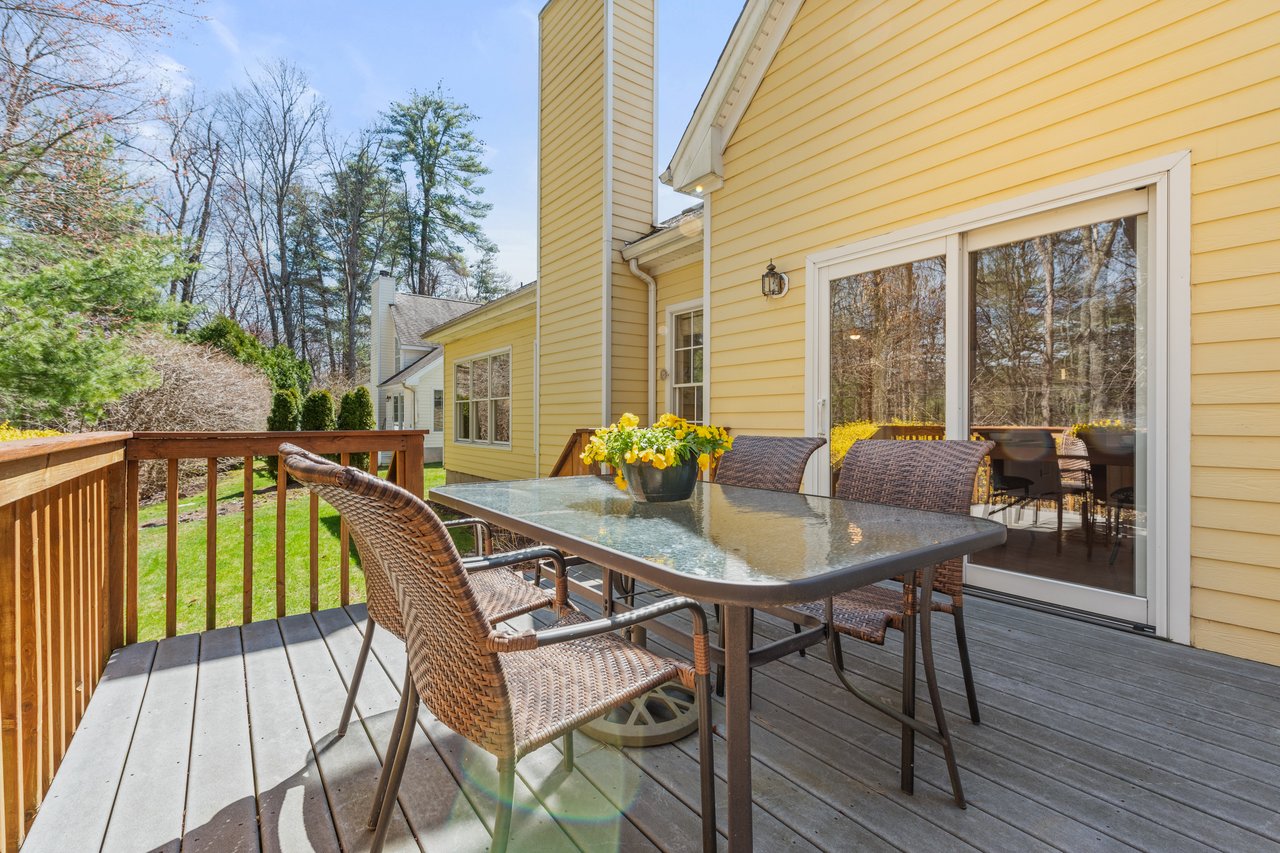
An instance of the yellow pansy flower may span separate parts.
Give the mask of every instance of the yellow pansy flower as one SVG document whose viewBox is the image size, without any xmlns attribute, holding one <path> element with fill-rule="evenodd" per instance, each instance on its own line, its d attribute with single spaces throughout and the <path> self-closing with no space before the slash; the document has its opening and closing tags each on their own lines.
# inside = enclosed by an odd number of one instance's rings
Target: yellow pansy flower
<svg viewBox="0 0 1280 853">
<path fill-rule="evenodd" d="M 630 429 L 638 427 L 639 423 L 639 417 L 632 413 L 624 413 L 619 421 L 620 426 L 624 428 Z"/>
<path fill-rule="evenodd" d="M 665 461 L 667 466 L 674 465 L 676 461 L 675 448 L 673 447 L 668 447 L 665 453 Z"/>
<path fill-rule="evenodd" d="M 666 457 L 662 455 L 655 455 L 652 456 L 652 465 L 659 470 L 665 469 L 667 465 Z"/>
<path fill-rule="evenodd" d="M 626 491 L 627 486 L 626 480 L 623 475 L 620 473 L 616 475 L 614 482 L 618 489 Z"/>
<path fill-rule="evenodd" d="M 638 448 L 634 445 L 629 449 L 628 449 L 624 456 L 625 461 L 630 464 L 634 464 L 639 456 Z"/>
<path fill-rule="evenodd" d="M 710 456 L 706 453 L 701 453 L 698 458 L 697 463 L 700 469 L 704 471 L 708 471 L 710 464 Z"/>
</svg>

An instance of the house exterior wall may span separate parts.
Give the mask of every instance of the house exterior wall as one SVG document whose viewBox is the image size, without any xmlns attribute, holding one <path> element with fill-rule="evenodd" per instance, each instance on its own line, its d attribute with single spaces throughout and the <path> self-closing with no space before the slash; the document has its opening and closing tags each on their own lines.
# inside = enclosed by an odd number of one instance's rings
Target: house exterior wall
<svg viewBox="0 0 1280 853">
<path fill-rule="evenodd" d="M 724 185 L 711 196 L 711 418 L 740 432 L 798 434 L 804 429 L 805 261 L 808 254 L 1183 150 L 1191 151 L 1192 640 L 1195 645 L 1280 664 L 1280 327 L 1280 11 L 1272 4 L 1239 0 L 1212 5 L 1164 2 L 1023 4 L 930 0 L 916 4 L 809 0 L 805 2 L 724 153 Z M 791 293 L 766 305 L 759 300 L 759 274 L 770 259 L 791 277 Z"/>
<path fill-rule="evenodd" d="M 645 319 L 648 308 L 648 286 L 634 277 L 620 255 L 624 245 L 650 232 L 656 219 L 654 142 L 655 20 L 654 0 L 606 0 L 612 4 L 613 50 L 612 162 L 611 245 L 612 304 L 611 421 L 626 411 L 643 411 L 647 393 L 648 331 Z M 589 422 L 578 426 L 599 426 L 599 422 Z"/>
<path fill-rule="evenodd" d="M 604 3 L 587 0 L 554 0 L 541 13 L 540 75 L 541 101 L 539 137 L 539 232 L 538 283 L 541 316 L 540 331 L 540 463 L 543 473 L 548 472 L 568 436 L 579 426 L 599 424 L 601 413 L 603 346 L 602 297 L 605 184 L 604 175 Z"/>
<path fill-rule="evenodd" d="M 654 219 L 655 173 L 653 127 L 654 96 L 654 0 L 553 0 L 541 11 L 539 168 L 539 200 L 540 378 L 540 466 L 548 473 L 568 437 L 579 427 L 594 426 L 624 411 L 643 408 L 647 392 L 647 287 L 632 275 L 619 254 L 624 244 L 650 232 Z"/>
<path fill-rule="evenodd" d="M 532 287 L 529 292 L 511 297 L 509 303 L 495 305 L 492 310 L 481 309 L 480 315 L 460 321 L 438 332 L 438 341 L 445 348 L 442 363 L 445 405 L 445 427 L 442 437 L 445 468 L 450 482 L 477 478 L 493 480 L 526 479 L 536 476 L 534 441 L 535 297 Z M 505 348 L 511 350 L 511 442 L 509 447 L 454 442 L 454 366 L 459 360 Z"/>
<path fill-rule="evenodd" d="M 703 267 L 700 260 L 657 276 L 656 322 L 660 333 L 656 336 L 656 355 L 655 359 L 658 375 L 656 386 L 655 412 L 661 414 L 671 409 L 670 387 L 671 377 L 662 378 L 663 371 L 671 371 L 668 342 L 675 332 L 667 327 L 667 311 L 670 306 L 700 300 L 703 294 Z"/>
</svg>

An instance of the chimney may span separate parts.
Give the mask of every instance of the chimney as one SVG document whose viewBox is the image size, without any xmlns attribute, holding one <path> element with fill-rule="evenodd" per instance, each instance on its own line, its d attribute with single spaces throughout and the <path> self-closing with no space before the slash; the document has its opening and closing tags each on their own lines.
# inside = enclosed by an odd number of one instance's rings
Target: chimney
<svg viewBox="0 0 1280 853">
<path fill-rule="evenodd" d="M 621 246 L 650 232 L 656 215 L 655 112 L 655 0 L 550 0 L 540 14 L 539 238 L 539 468 L 546 473 L 575 429 L 608 424 L 624 411 L 647 413 L 647 285 L 634 277 L 620 255 Z"/>
</svg>

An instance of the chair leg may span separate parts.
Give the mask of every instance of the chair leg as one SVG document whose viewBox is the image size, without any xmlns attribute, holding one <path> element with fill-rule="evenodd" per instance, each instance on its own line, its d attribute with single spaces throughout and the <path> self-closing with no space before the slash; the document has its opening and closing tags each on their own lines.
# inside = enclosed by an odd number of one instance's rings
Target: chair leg
<svg viewBox="0 0 1280 853">
<path fill-rule="evenodd" d="M 513 806 L 515 767 L 515 761 L 500 759 L 498 763 L 499 781 L 497 796 L 498 801 L 491 847 L 491 853 L 505 853 L 509 841 Z"/>
<path fill-rule="evenodd" d="M 916 682 L 916 616 L 908 615 L 903 618 L 902 684 L 901 689 L 902 712 L 905 717 L 914 719 L 916 704 L 915 698 Z M 900 787 L 906 793 L 911 794 L 914 790 L 915 729 L 904 721 L 901 726 Z"/>
<path fill-rule="evenodd" d="M 383 761 L 383 768 L 380 774 L 368 822 L 368 828 L 375 829 L 382 805 L 389 786 L 391 770 L 406 724 L 409 707 L 416 694 L 407 665 L 400 700 Z M 416 720 L 408 720 L 408 726 L 415 725 Z"/>
<path fill-rule="evenodd" d="M 389 768 L 388 784 L 381 803 L 374 836 L 370 846 L 371 853 L 381 853 L 383 848 L 396 805 L 398 793 L 407 759 L 417 718 L 418 698 L 416 690 L 410 691 L 407 713 L 402 732 L 397 740 L 397 748 Z"/>
<path fill-rule="evenodd" d="M 925 595 L 919 617 L 921 640 L 921 649 L 927 685 L 934 713 L 935 721 L 947 766 L 954 798 L 957 806 L 963 809 L 966 805 L 957 763 L 937 680 L 932 649 L 930 593 L 932 586 L 932 577 L 927 577 L 925 584 Z"/>
<path fill-rule="evenodd" d="M 953 605 L 953 613 L 955 624 L 956 640 L 965 684 L 971 722 L 976 725 L 980 724 L 980 713 L 976 694 L 976 690 L 967 643 L 967 637 L 963 614 L 963 605 Z"/>
<path fill-rule="evenodd" d="M 1063 544 L 1063 523 L 1064 505 L 1065 499 L 1063 495 L 1059 494 L 1056 499 L 1057 505 L 1057 545 L 1056 549 L 1058 554 L 1062 554 Z"/>
<path fill-rule="evenodd" d="M 802 630 L 800 624 L 793 623 L 793 634 L 799 634 Z M 800 657 L 806 657 L 806 649 L 802 648 L 798 652 Z"/>
<path fill-rule="evenodd" d="M 723 663 L 716 666 L 715 692 L 717 696 L 721 697 L 725 696 L 726 671 Z M 716 604 L 715 609 L 718 637 L 718 642 L 721 649 L 725 648 L 725 629 L 723 617 L 723 611 L 720 605 Z"/>
<path fill-rule="evenodd" d="M 339 738 L 345 736 L 353 711 L 356 695 L 361 682 L 364 670 L 369 653 L 376 623 L 371 618 L 367 618 L 362 644 L 358 656 L 342 714 L 336 734 Z"/>
<path fill-rule="evenodd" d="M 715 779 L 712 725 L 711 720 L 710 675 L 698 676 L 695 682 L 695 700 L 698 706 L 699 726 L 699 753 L 701 796 L 702 843 L 704 853 L 714 853 L 717 848 L 717 833 L 715 811 Z"/>
<path fill-rule="evenodd" d="M 574 768 L 574 750 L 573 731 L 571 730 L 563 735 L 563 763 L 564 769 L 568 772 L 572 772 Z"/>
</svg>

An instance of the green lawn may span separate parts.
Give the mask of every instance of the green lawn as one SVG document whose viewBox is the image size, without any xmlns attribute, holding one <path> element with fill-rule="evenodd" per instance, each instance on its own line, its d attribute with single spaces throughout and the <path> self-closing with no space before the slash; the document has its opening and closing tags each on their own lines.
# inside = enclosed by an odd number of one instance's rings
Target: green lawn
<svg viewBox="0 0 1280 853">
<path fill-rule="evenodd" d="M 243 497 L 243 470 L 233 470 L 219 479 L 218 504 L 235 504 L 235 509 L 217 518 L 217 626 L 241 624 L 244 517 L 239 505 Z M 139 525 L 157 521 L 159 525 L 139 530 L 139 640 L 156 639 L 164 635 L 164 602 L 166 567 L 166 505 L 164 501 L 139 509 Z M 255 467 L 254 490 L 269 489 L 259 494 L 254 508 L 253 619 L 275 619 L 275 580 L 276 522 L 275 483 L 260 464 Z M 178 554 L 177 633 L 205 630 L 206 518 L 179 521 Z M 286 572 L 286 614 L 309 611 L 309 503 L 307 490 L 294 484 L 288 491 L 285 534 Z M 321 609 L 340 605 L 339 528 L 337 512 L 322 501 L 319 508 L 319 592 Z M 350 576 L 351 601 L 364 600 L 364 579 L 353 547 Z M 178 513 L 204 513 L 204 492 L 180 500 Z M 439 463 L 425 466 L 425 488 L 443 484 L 445 474 Z M 459 539 L 471 537 L 460 532 Z"/>
</svg>

